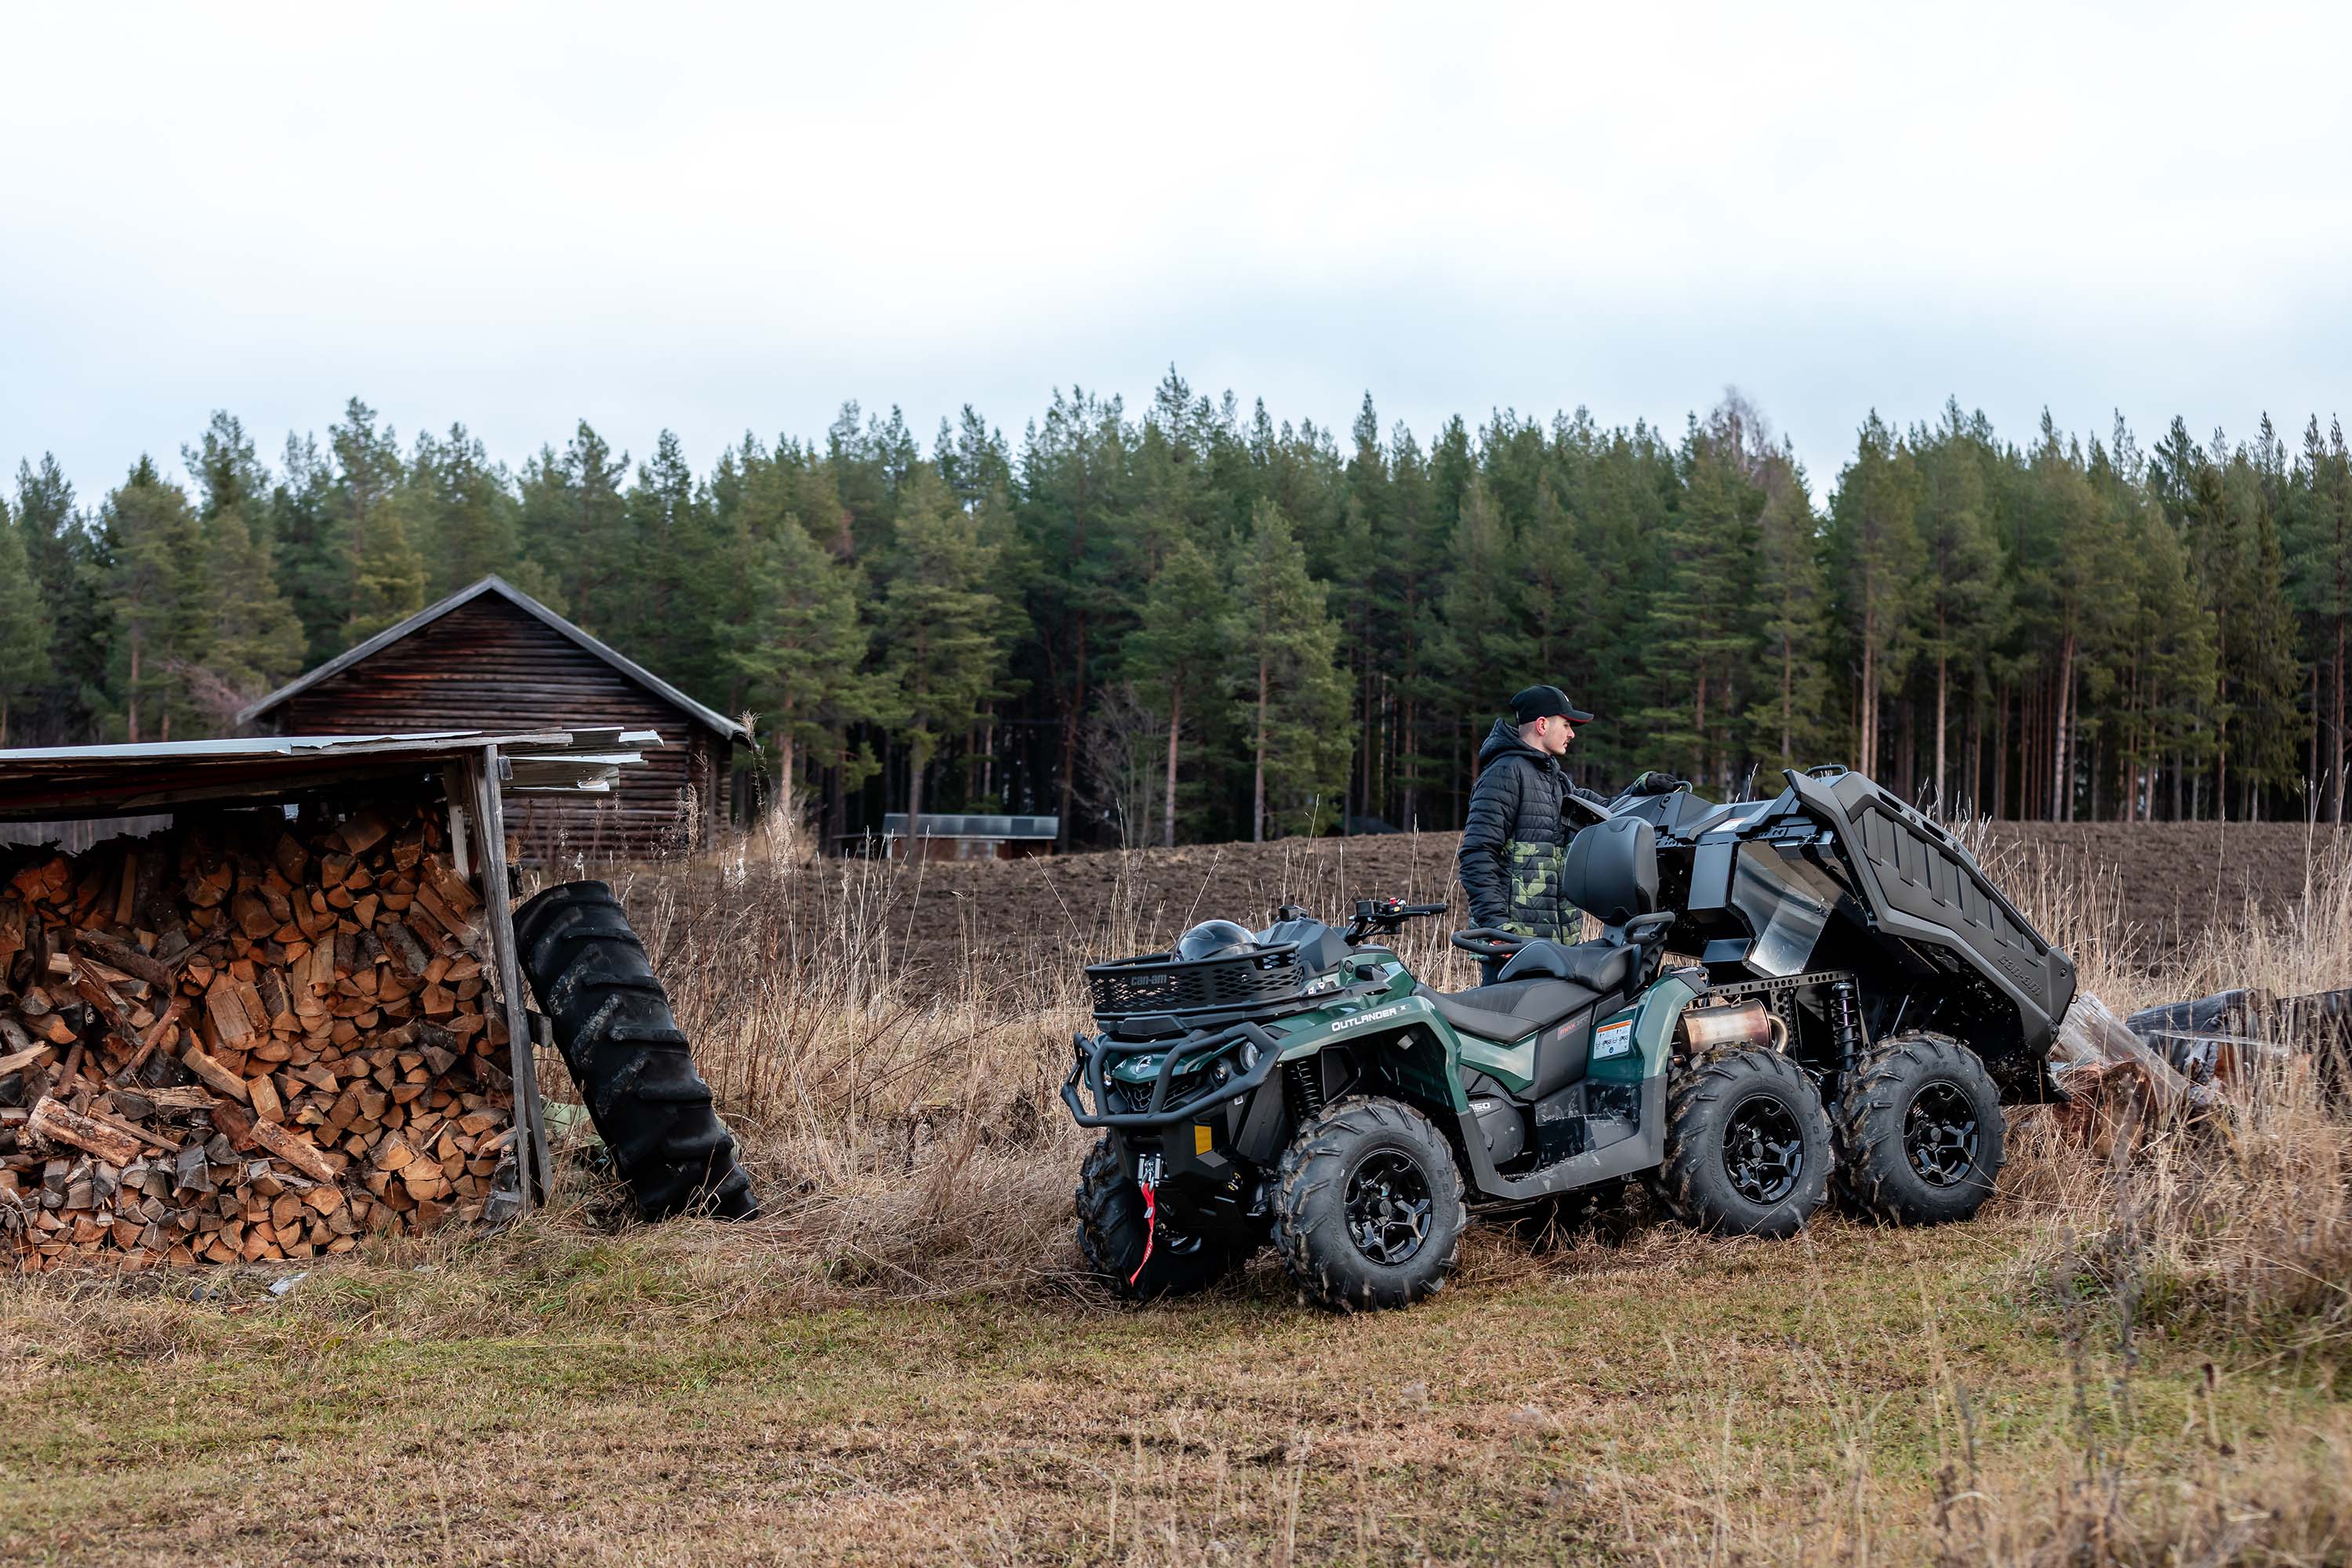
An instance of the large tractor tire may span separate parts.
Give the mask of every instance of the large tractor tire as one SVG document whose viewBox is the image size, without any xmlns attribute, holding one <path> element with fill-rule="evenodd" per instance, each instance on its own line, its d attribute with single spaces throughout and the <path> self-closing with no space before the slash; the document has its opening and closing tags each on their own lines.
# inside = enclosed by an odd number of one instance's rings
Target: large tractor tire
<svg viewBox="0 0 2352 1568">
<path fill-rule="evenodd" d="M 710 1089 L 694 1069 L 688 1046 L 620 903 L 604 882 L 583 881 L 555 885 L 524 904 L 514 918 L 521 966 L 597 1130 L 647 1221 L 694 1212 L 729 1219 L 749 1219 L 758 1213 L 748 1173 L 738 1164 L 735 1142 L 715 1114 Z"/>
<path fill-rule="evenodd" d="M 1884 1223 L 1913 1226 L 1970 1220 L 1990 1196 L 2005 1157 L 2005 1127 L 1997 1089 L 1980 1059 L 1967 1046 L 1948 1037 L 1921 1032 L 1895 1037 L 1870 1049 L 1847 1076 L 1833 1120 L 1837 1147 L 1836 1187 L 1843 1206 Z"/>
<path fill-rule="evenodd" d="M 1275 1244 L 1294 1280 L 1318 1303 L 1337 1312 L 1406 1307 L 1443 1289 L 1454 1265 L 1467 1217 L 1462 1179 L 1447 1141 L 1421 1111 L 1392 1099 L 1365 1096 L 1334 1103 L 1298 1133 L 1280 1162 L 1276 1203 Z"/>
<path fill-rule="evenodd" d="M 1677 1057 L 1669 1070 L 1665 1162 L 1655 1176 L 1654 1191 L 1675 1219 L 1708 1233 L 1786 1238 L 1801 1230 L 1828 1196 L 1832 1161 L 1832 1131 L 1816 1088 L 1800 1067 L 1780 1052 L 1753 1047 L 1727 1047 Z"/>
<path fill-rule="evenodd" d="M 1108 1134 L 1089 1152 L 1082 1166 L 1075 1198 L 1080 1249 L 1087 1265 L 1105 1287 L 1126 1300 L 1142 1301 L 1196 1294 L 1213 1286 L 1244 1259 L 1246 1250 L 1222 1237 L 1192 1237 L 1149 1213 L 1143 1190 L 1129 1173 Z"/>
</svg>

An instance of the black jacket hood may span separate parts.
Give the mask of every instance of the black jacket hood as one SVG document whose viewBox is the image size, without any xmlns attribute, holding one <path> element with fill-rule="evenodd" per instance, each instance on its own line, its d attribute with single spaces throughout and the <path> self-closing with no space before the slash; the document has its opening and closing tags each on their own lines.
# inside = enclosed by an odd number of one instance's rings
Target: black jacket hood
<svg viewBox="0 0 2352 1568">
<path fill-rule="evenodd" d="M 1489 766 L 1498 758 L 1514 752 L 1547 767 L 1555 768 L 1559 764 L 1557 759 L 1523 742 L 1519 737 L 1516 721 L 1507 717 L 1497 719 L 1479 750 L 1478 760 L 1482 770 Z"/>
</svg>

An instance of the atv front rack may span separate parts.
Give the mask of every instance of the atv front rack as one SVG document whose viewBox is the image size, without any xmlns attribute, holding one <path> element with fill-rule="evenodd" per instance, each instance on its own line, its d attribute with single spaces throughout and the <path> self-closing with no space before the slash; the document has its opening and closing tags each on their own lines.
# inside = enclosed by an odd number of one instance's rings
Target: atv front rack
<svg viewBox="0 0 2352 1568">
<path fill-rule="evenodd" d="M 1151 1129 L 1192 1121 L 1201 1110 L 1255 1091 L 1271 1078 L 1279 1063 L 1276 1039 L 1258 1026 L 1244 1022 L 1171 1040 L 1128 1042 L 1104 1037 L 1074 1036 L 1074 1063 L 1060 1093 L 1078 1125 L 1085 1128 Z M 1113 1061 L 1160 1055 L 1147 1109 L 1139 1111 L 1114 1111 L 1106 1072 Z M 1187 1076 L 1204 1072 L 1221 1058 L 1244 1045 L 1255 1047 L 1255 1061 L 1240 1072 L 1209 1083 L 1172 1106 L 1167 1100 L 1181 1061 Z M 1082 1082 L 1098 1110 L 1090 1113 L 1077 1092 Z"/>
</svg>

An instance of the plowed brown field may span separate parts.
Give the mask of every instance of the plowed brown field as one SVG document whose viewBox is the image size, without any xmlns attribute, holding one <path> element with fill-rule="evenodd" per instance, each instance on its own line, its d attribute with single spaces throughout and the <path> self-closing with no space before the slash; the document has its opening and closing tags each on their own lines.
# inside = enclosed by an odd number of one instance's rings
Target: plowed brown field
<svg viewBox="0 0 2352 1568">
<path fill-rule="evenodd" d="M 1327 919 L 1343 915 L 1355 897 L 1396 895 L 1410 901 L 1462 900 L 1454 875 L 1458 834 L 1399 835 L 1087 853 L 1005 862 L 925 863 L 898 869 L 893 897 L 913 948 L 949 940 L 1011 950 L 1053 949 L 1090 959 L 1123 955 L 1163 944 L 1194 921 L 1221 916 L 1262 924 L 1278 903 L 1296 900 Z M 2128 951 L 2154 959 L 2257 910 L 2274 913 L 2294 903 L 2345 830 L 2293 824 L 1999 824 L 1984 830 L 1982 857 L 1989 871 L 2031 917 L 2044 918 L 2062 888 Z"/>
</svg>

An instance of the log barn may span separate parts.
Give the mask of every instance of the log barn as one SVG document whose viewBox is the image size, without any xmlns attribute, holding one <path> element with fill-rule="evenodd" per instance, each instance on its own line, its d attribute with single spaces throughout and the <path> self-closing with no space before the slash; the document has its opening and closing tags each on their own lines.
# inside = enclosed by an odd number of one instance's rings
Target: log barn
<svg viewBox="0 0 2352 1568">
<path fill-rule="evenodd" d="M 666 743 L 624 773 L 609 796 L 532 799 L 509 823 L 525 859 L 536 864 L 581 856 L 590 860 L 706 847 L 726 813 L 732 747 L 751 738 L 742 725 L 696 700 L 499 578 L 489 575 L 366 640 L 256 702 L 238 715 L 241 727 L 282 735 L 525 731 L 593 727 L 659 731 Z"/>
</svg>

